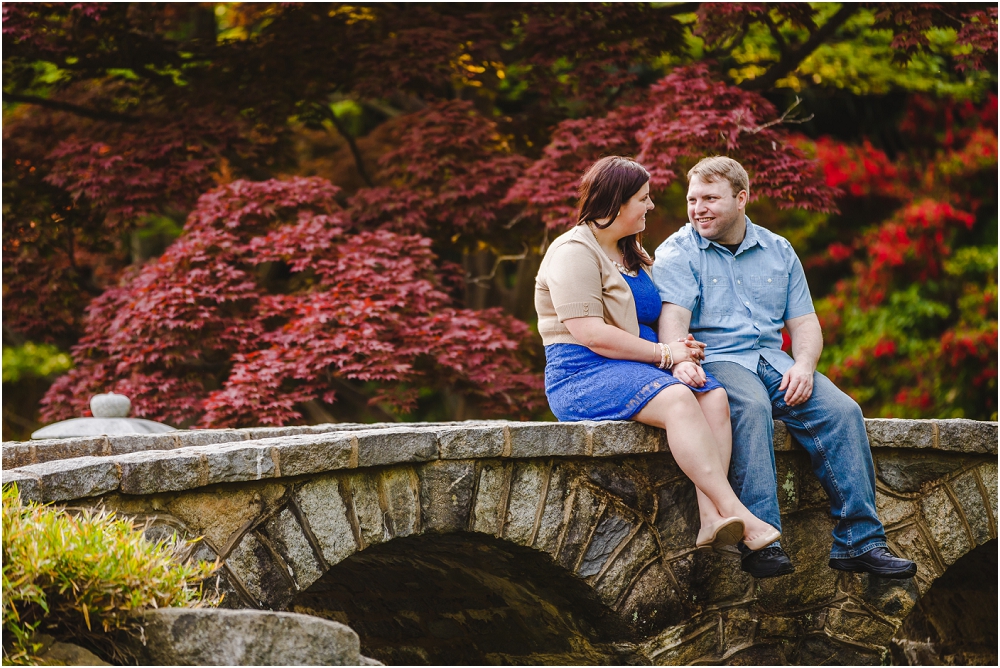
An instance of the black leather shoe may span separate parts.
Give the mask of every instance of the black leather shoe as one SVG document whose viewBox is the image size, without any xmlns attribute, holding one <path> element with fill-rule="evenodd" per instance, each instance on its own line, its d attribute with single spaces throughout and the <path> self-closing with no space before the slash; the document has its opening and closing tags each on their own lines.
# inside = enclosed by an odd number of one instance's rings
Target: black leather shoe
<svg viewBox="0 0 1000 668">
<path fill-rule="evenodd" d="M 767 547 L 760 550 L 748 553 L 741 559 L 741 569 L 756 578 L 760 579 L 776 577 L 793 573 L 796 569 L 787 555 L 781 547 Z"/>
<path fill-rule="evenodd" d="M 835 559 L 831 558 L 828 565 L 833 569 L 851 572 L 866 572 L 883 578 L 902 579 L 911 578 L 915 576 L 917 568 L 916 564 L 909 560 L 897 557 L 884 547 L 877 547 L 855 558 Z"/>
</svg>

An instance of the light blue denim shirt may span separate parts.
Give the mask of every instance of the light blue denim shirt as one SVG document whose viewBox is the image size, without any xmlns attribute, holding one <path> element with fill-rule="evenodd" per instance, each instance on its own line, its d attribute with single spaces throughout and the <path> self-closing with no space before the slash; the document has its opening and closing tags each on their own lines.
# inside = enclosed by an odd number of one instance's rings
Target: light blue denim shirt
<svg viewBox="0 0 1000 668">
<path fill-rule="evenodd" d="M 794 363 L 791 357 L 781 350 L 782 342 L 781 330 L 787 320 L 815 312 L 801 263 L 789 242 L 782 237 L 754 224 L 746 217 L 746 234 L 734 257 L 725 247 L 701 237 L 690 223 L 672 235 L 656 249 L 652 275 L 662 300 L 692 311 L 690 330 L 701 341 L 707 344 L 705 362 L 729 361 L 738 363 L 756 374 L 760 356 L 783 375 Z"/>
</svg>

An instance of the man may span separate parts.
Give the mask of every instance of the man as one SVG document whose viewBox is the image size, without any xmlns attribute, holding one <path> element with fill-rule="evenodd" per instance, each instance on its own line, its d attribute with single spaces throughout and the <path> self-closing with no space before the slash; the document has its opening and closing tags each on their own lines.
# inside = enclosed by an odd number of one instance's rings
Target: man
<svg viewBox="0 0 1000 668">
<path fill-rule="evenodd" d="M 773 419 L 780 419 L 809 453 L 814 471 L 830 498 L 832 514 L 836 520 L 829 564 L 831 568 L 892 578 L 912 578 L 917 565 L 888 551 L 883 527 L 876 514 L 874 468 L 861 410 L 855 402 L 815 369 L 822 350 L 822 333 L 800 262 L 788 241 L 751 222 L 744 213 L 749 196 L 749 178 L 741 165 L 728 157 L 705 158 L 689 171 L 687 200 L 689 223 L 656 249 L 653 277 L 664 303 L 660 321 L 660 341 L 675 341 L 691 332 L 707 346 L 703 368 L 689 361 L 674 368 L 675 377 L 700 388 L 708 370 L 728 391 L 734 435 L 730 482 L 743 503 L 758 517 L 780 529 L 776 473 L 773 449 Z M 741 546 L 743 570 L 760 579 L 793 573 L 794 567 L 778 542 L 754 553 Z M 783 326 L 791 336 L 791 357 L 781 350 Z"/>
</svg>

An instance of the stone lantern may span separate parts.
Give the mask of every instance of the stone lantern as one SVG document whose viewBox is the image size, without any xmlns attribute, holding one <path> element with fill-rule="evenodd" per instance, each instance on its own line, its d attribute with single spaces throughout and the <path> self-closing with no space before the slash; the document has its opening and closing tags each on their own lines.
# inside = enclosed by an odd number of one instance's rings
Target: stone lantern
<svg viewBox="0 0 1000 668">
<path fill-rule="evenodd" d="M 127 417 L 132 405 L 127 395 L 112 393 L 94 395 L 89 402 L 93 416 L 69 419 L 46 426 L 32 433 L 31 439 L 44 439 L 85 437 L 106 435 L 110 436 L 161 433 L 175 431 L 173 427 L 162 423 L 144 419 Z"/>
</svg>

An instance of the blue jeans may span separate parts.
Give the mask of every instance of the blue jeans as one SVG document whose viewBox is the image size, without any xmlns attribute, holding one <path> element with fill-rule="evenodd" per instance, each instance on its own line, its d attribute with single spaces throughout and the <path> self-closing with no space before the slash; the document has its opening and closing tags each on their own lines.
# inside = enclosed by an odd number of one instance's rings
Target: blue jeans
<svg viewBox="0 0 1000 668">
<path fill-rule="evenodd" d="M 773 448 L 773 418 L 783 421 L 792 435 L 809 453 L 813 470 L 829 497 L 832 516 L 838 521 L 833 531 L 831 558 L 852 558 L 886 544 L 884 529 L 877 516 L 875 504 L 875 472 L 862 413 L 856 402 L 840 390 L 825 375 L 815 372 L 813 394 L 807 401 L 792 408 L 784 403 L 784 391 L 778 391 L 783 376 L 761 357 L 756 374 L 734 362 L 704 363 L 705 370 L 711 372 L 728 391 L 733 427 L 733 452 L 729 476 L 734 491 L 752 513 L 780 530 L 780 516 L 777 495 L 777 477 Z"/>
</svg>

